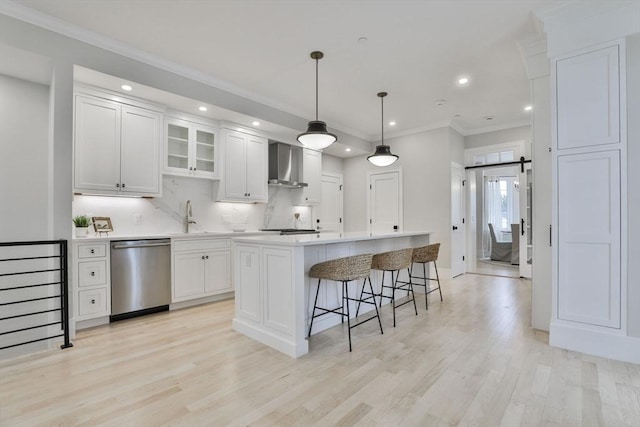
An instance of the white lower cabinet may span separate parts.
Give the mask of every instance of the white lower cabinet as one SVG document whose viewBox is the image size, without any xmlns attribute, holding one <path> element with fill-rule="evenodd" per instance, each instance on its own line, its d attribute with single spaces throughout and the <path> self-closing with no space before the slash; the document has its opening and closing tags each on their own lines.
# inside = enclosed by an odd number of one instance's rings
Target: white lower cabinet
<svg viewBox="0 0 640 427">
<path fill-rule="evenodd" d="M 175 240 L 172 244 L 172 302 L 175 303 L 219 294 L 233 291 L 230 272 L 231 268 L 230 239 L 194 239 L 192 240 Z"/>
<path fill-rule="evenodd" d="M 81 321 L 93 319 L 110 315 L 110 261 L 107 241 L 93 243 L 74 242 L 72 248 L 72 291 L 75 301 L 73 314 L 76 321 Z"/>
</svg>

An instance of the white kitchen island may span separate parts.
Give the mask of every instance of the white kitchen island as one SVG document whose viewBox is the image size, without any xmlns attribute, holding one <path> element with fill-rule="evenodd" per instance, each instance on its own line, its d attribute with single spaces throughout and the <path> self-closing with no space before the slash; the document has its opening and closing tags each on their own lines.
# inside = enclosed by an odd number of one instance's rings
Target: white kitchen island
<svg viewBox="0 0 640 427">
<path fill-rule="evenodd" d="M 232 238 L 232 248 L 234 260 L 235 314 L 233 325 L 235 330 L 292 357 L 299 357 L 310 351 L 306 337 L 312 311 L 317 279 L 308 279 L 308 273 L 312 265 L 324 261 L 354 255 L 369 253 L 379 253 L 392 250 L 423 246 L 429 243 L 429 232 L 399 232 L 382 235 L 374 235 L 367 233 L 328 233 L 281 236 L 240 236 Z M 339 285 L 322 286 L 318 301 L 319 305 L 327 307 L 339 306 L 341 297 Z M 328 315 L 314 320 L 313 334 L 340 323 L 340 315 Z M 378 274 L 371 274 L 374 287 L 379 286 Z M 359 291 L 361 283 L 349 285 Z M 361 312 L 371 308 L 363 306 Z"/>
</svg>

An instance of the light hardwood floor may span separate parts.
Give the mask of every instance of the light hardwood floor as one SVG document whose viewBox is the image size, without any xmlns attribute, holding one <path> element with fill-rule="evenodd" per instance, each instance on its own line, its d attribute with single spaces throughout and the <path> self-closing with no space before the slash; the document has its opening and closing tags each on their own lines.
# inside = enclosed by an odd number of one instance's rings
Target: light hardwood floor
<svg viewBox="0 0 640 427">
<path fill-rule="evenodd" d="M 471 426 L 640 426 L 640 365 L 623 363 L 549 347 L 547 335 L 530 329 L 530 281 L 477 275 L 467 275 L 443 282 L 444 303 L 440 303 L 434 292 L 428 312 L 424 308 L 424 299 L 418 298 L 418 317 L 408 305 L 398 310 L 398 328 L 392 328 L 390 307 L 383 308 L 384 335 L 380 335 L 375 321 L 353 330 L 354 352 L 348 353 L 346 332 L 341 325 L 311 337 L 311 352 L 297 361 L 232 331 L 233 300 L 135 319 L 80 332 L 72 349 L 52 351 L 0 364 L 0 426 L 242 426 L 246 425 L 265 426 Z"/>
</svg>

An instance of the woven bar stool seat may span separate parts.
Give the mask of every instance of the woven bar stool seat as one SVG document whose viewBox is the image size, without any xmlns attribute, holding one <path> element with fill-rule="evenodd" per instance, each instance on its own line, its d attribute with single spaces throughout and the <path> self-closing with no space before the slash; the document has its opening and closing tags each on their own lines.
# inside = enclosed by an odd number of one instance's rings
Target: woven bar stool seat
<svg viewBox="0 0 640 427">
<path fill-rule="evenodd" d="M 373 290 L 370 279 L 370 273 L 373 254 L 364 254 L 336 259 L 316 264 L 312 266 L 308 274 L 309 278 L 317 278 L 318 282 L 309 330 L 308 337 L 311 333 L 314 319 L 324 315 L 333 313 L 341 316 L 341 321 L 347 320 L 348 327 L 349 347 L 349 351 L 352 351 L 351 336 L 351 329 L 377 317 L 381 333 L 383 333 L 380 317 L 375 301 L 363 300 L 360 298 L 350 297 L 348 291 L 348 283 L 355 280 L 363 279 L 363 289 L 367 282 L 372 294 Z M 341 282 L 342 286 L 342 301 L 341 306 L 334 308 L 319 307 L 317 304 L 321 282 L 323 279 Z M 361 303 L 372 304 L 375 308 L 376 315 L 351 325 L 351 318 L 349 310 L 349 301 L 353 301 L 358 302 L 358 308 Z M 316 315 L 316 311 L 321 312 Z"/>
<path fill-rule="evenodd" d="M 437 290 L 439 291 L 441 301 L 443 301 L 438 272 L 436 262 L 438 258 L 440 243 L 437 243 L 417 248 L 414 248 L 413 253 L 412 264 L 409 273 L 410 279 L 414 285 L 425 287 L 425 306 L 428 310 L 428 294 Z M 426 276 L 426 264 L 431 262 L 433 262 L 436 275 L 435 279 Z M 422 277 L 413 274 L 413 264 L 422 264 L 423 273 Z M 431 288 L 430 281 L 437 282 L 437 287 Z M 423 281 L 419 283 L 415 279 Z"/>
<path fill-rule="evenodd" d="M 395 309 L 413 301 L 414 309 L 417 316 L 417 310 L 411 280 L 408 282 L 402 282 L 398 281 L 398 277 L 400 270 L 409 269 L 411 264 L 413 249 L 409 248 L 406 249 L 396 250 L 373 255 L 371 269 L 382 271 L 382 280 L 379 294 L 375 294 L 366 292 L 363 285 L 361 293 L 368 296 L 378 296 L 380 297 L 380 307 L 382 304 L 382 299 L 387 298 L 391 300 L 391 304 L 393 308 L 393 325 L 396 326 L 396 316 Z M 396 306 L 395 294 L 397 290 L 405 290 L 412 295 L 410 299 Z M 391 272 L 391 285 L 385 285 L 385 272 Z M 391 289 L 391 296 L 384 295 L 384 288 Z"/>
</svg>

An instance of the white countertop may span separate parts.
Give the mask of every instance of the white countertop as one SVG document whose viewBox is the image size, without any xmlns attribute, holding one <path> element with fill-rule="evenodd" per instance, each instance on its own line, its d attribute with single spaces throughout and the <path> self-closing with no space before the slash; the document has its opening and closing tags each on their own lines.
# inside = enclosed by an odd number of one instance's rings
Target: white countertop
<svg viewBox="0 0 640 427">
<path fill-rule="evenodd" d="M 174 240 L 179 239 L 191 239 L 214 238 L 232 238 L 240 235 L 245 236 L 258 236 L 279 235 L 279 232 L 248 231 L 242 232 L 220 231 L 194 231 L 196 232 L 185 233 L 177 232 L 169 233 L 147 234 L 133 234 L 111 233 L 107 235 L 96 236 L 91 232 L 87 237 L 81 238 L 74 237 L 72 241 L 74 243 L 123 240 L 136 240 L 169 238 Z"/>
<path fill-rule="evenodd" d="M 412 232 L 399 232 L 379 234 L 374 234 L 363 232 L 331 233 L 310 234 L 288 235 L 262 235 L 242 236 L 234 235 L 233 240 L 240 243 L 258 243 L 285 246 L 305 246 L 327 244 L 381 239 L 420 236 L 431 234 L 431 231 L 414 231 Z"/>
</svg>

